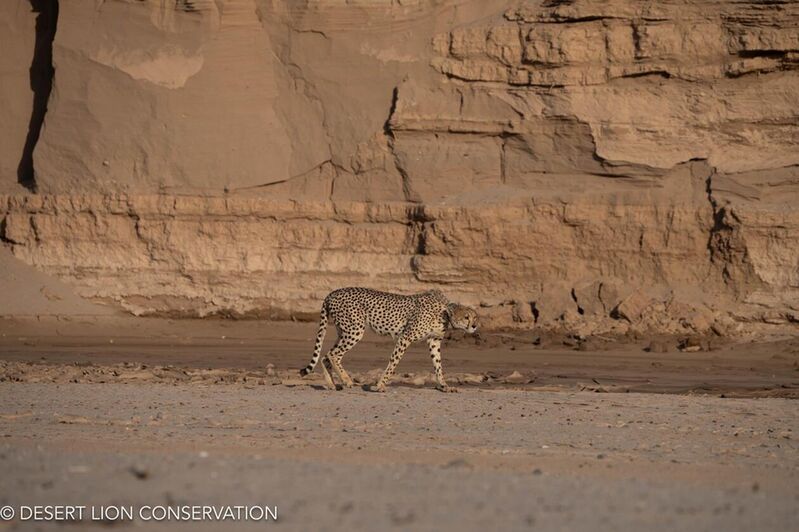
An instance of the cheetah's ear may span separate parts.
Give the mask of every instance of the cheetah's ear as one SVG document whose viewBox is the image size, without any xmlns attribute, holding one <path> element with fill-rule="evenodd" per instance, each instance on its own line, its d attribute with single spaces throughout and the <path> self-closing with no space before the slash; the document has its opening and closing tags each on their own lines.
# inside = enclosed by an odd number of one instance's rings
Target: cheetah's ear
<svg viewBox="0 0 799 532">
<path fill-rule="evenodd" d="M 455 311 L 458 306 L 456 303 L 448 303 L 445 309 L 445 314 L 448 321 L 452 321 Z"/>
</svg>

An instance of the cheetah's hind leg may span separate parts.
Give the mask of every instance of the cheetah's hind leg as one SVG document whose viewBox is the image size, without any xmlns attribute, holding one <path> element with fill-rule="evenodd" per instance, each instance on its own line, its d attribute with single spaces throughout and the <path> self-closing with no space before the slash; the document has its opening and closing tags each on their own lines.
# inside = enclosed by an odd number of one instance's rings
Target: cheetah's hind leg
<svg viewBox="0 0 799 532">
<path fill-rule="evenodd" d="M 353 380 L 343 367 L 341 363 L 344 355 L 362 339 L 364 332 L 364 328 L 346 331 L 342 330 L 338 331 L 338 338 L 335 344 L 328 353 L 326 358 L 330 363 L 345 387 L 349 388 L 354 385 Z"/>
<path fill-rule="evenodd" d="M 325 382 L 325 388 L 329 390 L 337 390 L 336 386 L 331 376 L 332 366 L 331 362 L 326 357 L 322 359 L 322 367 L 323 375 Z"/>
<path fill-rule="evenodd" d="M 342 382 L 345 388 L 350 388 L 354 386 L 354 382 L 350 375 L 346 371 L 341 364 L 342 355 L 340 353 L 338 356 L 334 356 L 328 355 L 328 359 L 330 362 L 334 371 L 336 372 L 339 378 Z"/>
</svg>

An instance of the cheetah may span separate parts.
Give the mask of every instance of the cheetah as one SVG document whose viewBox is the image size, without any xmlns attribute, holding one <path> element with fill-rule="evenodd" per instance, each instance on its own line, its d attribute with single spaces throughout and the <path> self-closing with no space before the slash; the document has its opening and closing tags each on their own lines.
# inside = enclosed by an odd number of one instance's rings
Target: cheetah
<svg viewBox="0 0 799 532">
<path fill-rule="evenodd" d="M 435 372 L 436 388 L 444 392 L 453 392 L 458 390 L 448 386 L 444 378 L 441 363 L 441 341 L 447 328 L 459 329 L 475 334 L 478 326 L 477 315 L 473 308 L 449 302 L 440 290 L 432 290 L 408 296 L 357 287 L 350 287 L 332 291 L 325 299 L 322 305 L 320 320 L 313 356 L 308 366 L 299 371 L 302 376 L 310 374 L 314 369 L 319 359 L 326 330 L 328 318 L 332 318 L 337 330 L 338 338 L 323 360 L 322 367 L 327 389 L 336 389 L 331 374 L 334 370 L 345 387 L 352 387 L 354 382 L 341 365 L 342 357 L 363 338 L 367 324 L 377 334 L 391 336 L 396 342 L 388 365 L 378 382 L 368 389 L 372 391 L 383 392 L 407 348 L 416 341 L 426 339 Z"/>
</svg>

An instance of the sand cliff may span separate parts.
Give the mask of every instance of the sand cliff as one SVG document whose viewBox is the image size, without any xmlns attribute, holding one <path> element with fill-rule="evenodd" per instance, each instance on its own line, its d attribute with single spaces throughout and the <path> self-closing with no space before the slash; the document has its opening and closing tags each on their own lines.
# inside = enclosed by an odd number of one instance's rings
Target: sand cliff
<svg viewBox="0 0 799 532">
<path fill-rule="evenodd" d="M 634 329 L 735 332 L 768 325 L 796 329 L 799 306 L 799 2 L 477 1 L 275 1 L 69 2 L 13 0 L 0 6 L 0 45 L 3 49 L 0 117 L 6 126 L 0 148 L 0 236 L 16 257 L 67 282 L 85 297 L 115 302 L 137 314 L 313 317 L 326 290 L 351 283 L 406 292 L 439 286 L 454 298 L 479 305 L 488 324 L 565 327 L 585 333 Z"/>
</svg>

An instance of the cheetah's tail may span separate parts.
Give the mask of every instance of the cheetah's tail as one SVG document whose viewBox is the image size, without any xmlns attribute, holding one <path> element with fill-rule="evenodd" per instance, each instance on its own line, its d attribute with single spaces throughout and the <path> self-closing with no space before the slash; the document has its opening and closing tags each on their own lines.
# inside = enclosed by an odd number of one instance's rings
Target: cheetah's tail
<svg viewBox="0 0 799 532">
<path fill-rule="evenodd" d="M 325 335 L 328 318 L 326 301 L 322 306 L 320 317 L 320 321 L 313 355 L 309 365 L 300 370 L 300 375 L 305 376 L 312 373 L 318 361 L 320 356 Z"/>
</svg>

